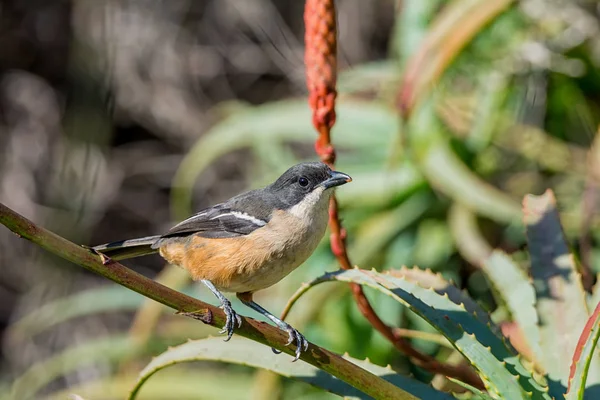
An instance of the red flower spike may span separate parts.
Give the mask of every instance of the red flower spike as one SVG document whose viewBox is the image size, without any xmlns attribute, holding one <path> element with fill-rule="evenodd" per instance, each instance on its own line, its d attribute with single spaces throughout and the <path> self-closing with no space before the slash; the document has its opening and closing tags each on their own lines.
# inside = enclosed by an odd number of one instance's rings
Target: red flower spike
<svg viewBox="0 0 600 400">
<path fill-rule="evenodd" d="M 305 25 L 305 56 L 306 82 L 309 94 L 308 101 L 312 111 L 312 122 L 319 136 L 315 143 L 315 150 L 321 160 L 333 168 L 335 160 L 335 150 L 331 143 L 331 129 L 336 122 L 335 103 L 337 94 L 336 90 L 337 66 L 337 34 L 336 17 L 334 0 L 306 0 L 304 17 Z M 483 385 L 478 376 L 468 367 L 443 364 L 413 348 L 403 337 L 395 334 L 393 330 L 380 319 L 372 308 L 363 292 L 362 287 L 356 284 L 351 284 L 351 289 L 359 310 L 371 324 L 399 350 L 409 356 L 414 363 L 432 372 L 454 377 L 482 389 Z M 330 203 L 329 217 L 331 249 L 342 269 L 352 269 L 352 264 L 348 257 L 345 244 L 346 234 L 338 217 L 336 198 L 332 195 Z"/>
</svg>

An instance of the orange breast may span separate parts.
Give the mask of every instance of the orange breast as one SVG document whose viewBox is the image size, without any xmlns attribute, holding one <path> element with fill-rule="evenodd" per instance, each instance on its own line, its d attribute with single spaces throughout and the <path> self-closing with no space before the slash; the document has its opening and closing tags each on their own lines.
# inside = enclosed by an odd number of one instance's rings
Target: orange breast
<svg viewBox="0 0 600 400">
<path fill-rule="evenodd" d="M 234 238 L 219 239 L 205 238 L 195 235 L 173 242 L 167 243 L 160 248 L 160 254 L 169 262 L 185 268 L 195 280 L 208 279 L 219 289 L 228 292 L 251 292 L 268 287 L 276 283 L 305 261 L 313 252 L 323 235 L 327 224 L 327 209 L 324 208 L 325 215 L 307 221 L 280 211 L 276 212 L 269 223 L 248 235 Z"/>
</svg>

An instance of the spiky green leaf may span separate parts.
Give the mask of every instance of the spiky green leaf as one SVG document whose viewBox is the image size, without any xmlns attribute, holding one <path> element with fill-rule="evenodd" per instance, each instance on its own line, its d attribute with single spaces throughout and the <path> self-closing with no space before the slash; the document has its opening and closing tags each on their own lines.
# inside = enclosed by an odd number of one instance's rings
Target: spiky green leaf
<svg viewBox="0 0 600 400">
<path fill-rule="evenodd" d="M 536 359 L 543 359 L 543 354 L 539 344 L 540 336 L 537 313 L 535 307 L 536 298 L 533 287 L 529 280 L 528 276 L 510 259 L 510 257 L 501 251 L 495 250 L 491 256 L 482 263 L 483 270 L 497 292 L 505 303 L 515 322 L 517 322 L 525 337 L 528 345 L 531 349 Z"/>
<path fill-rule="evenodd" d="M 142 304 L 144 299 L 134 292 L 118 286 L 106 286 L 99 288 L 82 291 L 53 301 L 42 305 L 11 325 L 7 332 L 7 337 L 12 341 L 20 341 L 37 334 L 69 319 L 102 312 L 119 311 L 129 311 L 136 310 Z"/>
<path fill-rule="evenodd" d="M 488 326 L 467 310 L 463 304 L 455 304 L 446 294 L 442 295 L 431 289 L 422 287 L 404 276 L 398 277 L 373 271 L 354 269 L 329 273 L 314 281 L 313 286 L 319 283 L 335 280 L 365 285 L 387 294 L 410 308 L 446 336 L 456 349 L 466 357 L 478 371 L 492 397 L 506 399 L 550 399 L 547 393 L 547 388 L 536 382 L 529 371 L 522 364 L 519 358 Z"/>
<path fill-rule="evenodd" d="M 95 363 L 125 361 L 135 356 L 143 354 L 144 347 L 125 336 L 115 336 L 88 342 L 68 349 L 45 360 L 36 363 L 13 383 L 10 398 L 15 399 L 27 399 L 36 398 L 37 392 L 49 383 L 58 378 L 85 366 Z"/>
<path fill-rule="evenodd" d="M 552 394 L 557 397 L 562 396 L 566 391 L 569 374 L 569 366 L 576 347 L 577 341 L 588 319 L 586 296 L 574 259 L 565 240 L 556 206 L 556 201 L 552 190 L 547 190 L 542 196 L 527 195 L 523 202 L 525 222 L 531 260 L 531 269 L 537 301 L 536 307 L 540 318 L 540 343 L 543 368 L 547 371 L 550 381 L 556 383 L 550 385 Z M 594 383 L 600 382 L 600 376 L 595 366 L 589 380 Z"/>
<path fill-rule="evenodd" d="M 473 173 L 451 148 L 449 141 L 440 122 L 434 114 L 433 99 L 426 99 L 415 111 L 409 122 L 412 143 L 411 147 L 422 172 L 432 186 L 453 199 L 479 214 L 504 223 L 518 220 L 520 213 L 518 205 L 514 200 Z"/>
<path fill-rule="evenodd" d="M 188 399 L 216 400 L 231 399 L 241 400 L 252 399 L 252 391 L 253 377 L 245 371 L 220 370 L 216 371 L 205 369 L 200 370 L 196 369 L 184 370 L 180 369 L 162 371 L 160 378 L 151 380 L 145 384 L 140 398 L 147 400 Z M 63 400 L 68 399 L 68 395 L 75 392 L 90 400 L 103 399 L 123 399 L 127 397 L 130 391 L 132 383 L 136 381 L 137 377 L 130 374 L 120 374 L 116 376 L 78 384 L 67 389 L 60 390 L 45 397 L 44 400 Z M 226 381 L 228 385 L 216 385 L 213 383 Z"/>
<path fill-rule="evenodd" d="M 189 342 L 173 348 L 158 356 L 147 365 L 141 373 L 138 381 L 132 390 L 129 399 L 134 400 L 143 384 L 155 373 L 169 366 L 182 363 L 205 360 L 218 361 L 245 365 L 270 370 L 280 375 L 296 379 L 339 395 L 351 398 L 364 399 L 369 398 L 358 390 L 338 379 L 302 361 L 291 363 L 292 357 L 285 354 L 273 354 L 260 344 L 238 337 L 233 337 L 229 342 L 225 342 L 220 338 L 210 338 Z M 360 361 L 344 356 L 348 360 L 394 384 L 406 392 L 406 396 L 397 400 L 419 398 L 437 400 L 449 400 L 451 397 L 417 381 L 397 374 L 389 368 L 385 368 L 372 364 L 368 361 Z"/>
<path fill-rule="evenodd" d="M 429 288 L 435 290 L 437 294 L 448 296 L 449 299 L 456 304 L 462 304 L 468 312 L 475 316 L 478 320 L 484 324 L 489 325 L 492 330 L 497 336 L 501 337 L 500 330 L 492 322 L 488 313 L 485 311 L 470 297 L 444 278 L 441 274 L 432 272 L 431 270 L 424 270 L 417 267 L 409 268 L 405 266 L 399 269 L 386 271 L 391 275 L 397 277 L 404 278 L 416 283 L 423 288 Z"/>
<path fill-rule="evenodd" d="M 492 400 L 492 397 L 486 393 L 474 387 L 456 379 L 448 377 L 449 380 L 457 385 L 462 387 L 469 391 L 461 394 L 453 393 L 454 397 L 460 400 L 466 399 L 471 400 Z"/>
</svg>

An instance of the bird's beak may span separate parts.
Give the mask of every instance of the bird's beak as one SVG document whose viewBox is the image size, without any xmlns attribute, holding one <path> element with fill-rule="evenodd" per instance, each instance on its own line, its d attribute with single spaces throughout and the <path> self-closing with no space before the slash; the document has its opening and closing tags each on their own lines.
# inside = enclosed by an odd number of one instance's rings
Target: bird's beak
<svg viewBox="0 0 600 400">
<path fill-rule="evenodd" d="M 330 176 L 327 180 L 323 181 L 321 185 L 326 189 L 334 187 L 339 186 L 352 181 L 352 179 L 349 175 L 336 171 L 332 171 Z"/>
</svg>

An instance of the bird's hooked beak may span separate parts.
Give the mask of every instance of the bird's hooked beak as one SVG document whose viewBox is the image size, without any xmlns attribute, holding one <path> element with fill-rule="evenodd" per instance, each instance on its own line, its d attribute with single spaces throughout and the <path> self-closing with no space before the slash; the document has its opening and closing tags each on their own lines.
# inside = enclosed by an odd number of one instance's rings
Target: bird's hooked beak
<svg viewBox="0 0 600 400">
<path fill-rule="evenodd" d="M 331 176 L 320 184 L 326 189 L 327 189 L 334 187 L 339 186 L 352 181 L 352 178 L 348 175 L 341 172 L 335 171 L 331 171 Z"/>
</svg>

